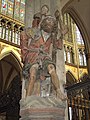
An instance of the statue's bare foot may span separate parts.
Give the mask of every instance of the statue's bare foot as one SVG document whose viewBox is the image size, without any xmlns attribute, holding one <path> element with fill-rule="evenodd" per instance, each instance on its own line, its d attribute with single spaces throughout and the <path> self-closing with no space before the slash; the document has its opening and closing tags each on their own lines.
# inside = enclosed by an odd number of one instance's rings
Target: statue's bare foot
<svg viewBox="0 0 90 120">
<path fill-rule="evenodd" d="M 57 92 L 57 97 L 61 99 L 62 101 L 66 101 L 67 100 L 67 96 L 66 95 L 62 93 L 60 89 L 58 89 Z"/>
</svg>

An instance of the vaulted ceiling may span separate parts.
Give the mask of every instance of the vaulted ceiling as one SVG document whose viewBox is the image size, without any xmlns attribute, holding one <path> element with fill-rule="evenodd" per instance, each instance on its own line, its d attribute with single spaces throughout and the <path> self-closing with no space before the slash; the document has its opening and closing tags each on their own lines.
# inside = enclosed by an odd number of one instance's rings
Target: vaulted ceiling
<svg viewBox="0 0 90 120">
<path fill-rule="evenodd" d="M 10 84 L 14 77 L 18 75 L 19 74 L 21 70 L 21 66 L 19 62 L 11 52 L 10 54 L 9 54 L 6 56 L 1 60 L 0 61 L 0 93 L 2 93 L 7 90 L 10 85 Z"/>
</svg>

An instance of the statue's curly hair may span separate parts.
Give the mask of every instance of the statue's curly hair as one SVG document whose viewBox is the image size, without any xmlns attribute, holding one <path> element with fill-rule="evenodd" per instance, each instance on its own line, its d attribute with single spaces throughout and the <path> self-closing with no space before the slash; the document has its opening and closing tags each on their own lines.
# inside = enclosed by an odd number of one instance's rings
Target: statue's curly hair
<svg viewBox="0 0 90 120">
<path fill-rule="evenodd" d="M 41 30 L 45 30 L 44 31 L 49 33 L 53 32 L 57 32 L 56 31 L 58 27 L 57 21 L 56 21 L 55 17 L 49 16 L 45 17 L 41 22 L 40 26 Z"/>
</svg>

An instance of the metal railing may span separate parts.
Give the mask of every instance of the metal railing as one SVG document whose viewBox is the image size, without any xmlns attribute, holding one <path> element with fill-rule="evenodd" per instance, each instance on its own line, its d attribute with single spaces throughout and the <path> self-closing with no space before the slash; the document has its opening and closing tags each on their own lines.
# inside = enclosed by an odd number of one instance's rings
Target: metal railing
<svg viewBox="0 0 90 120">
<path fill-rule="evenodd" d="M 87 79 L 79 83 L 77 83 L 73 85 L 66 88 L 68 97 L 68 116 L 69 120 L 90 120 L 90 78 L 88 77 Z"/>
</svg>

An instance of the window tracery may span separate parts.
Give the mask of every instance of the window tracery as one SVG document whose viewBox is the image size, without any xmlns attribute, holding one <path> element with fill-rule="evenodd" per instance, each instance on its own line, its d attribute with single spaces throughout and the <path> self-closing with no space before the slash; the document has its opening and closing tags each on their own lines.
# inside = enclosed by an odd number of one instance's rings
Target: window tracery
<svg viewBox="0 0 90 120">
<path fill-rule="evenodd" d="M 83 45 L 84 45 L 83 39 L 79 30 L 77 26 L 76 27 L 76 40 L 78 44 Z"/>
<path fill-rule="evenodd" d="M 20 25 L 14 24 L 16 23 L 10 22 L 10 21 L 5 19 L 1 19 L 0 22 L 0 37 L 2 40 L 6 40 L 7 41 L 15 44 L 20 45 L 20 31 L 22 31 L 23 27 Z"/>
<path fill-rule="evenodd" d="M 82 49 L 85 49 L 84 45 L 84 41 L 82 37 L 81 33 L 78 27 L 72 18 L 68 13 L 65 13 L 63 17 L 64 24 L 66 24 L 68 26 L 69 30 L 68 34 L 65 36 L 64 45 L 65 46 L 69 45 L 68 46 L 67 49 L 64 47 L 65 50 L 64 51 L 65 61 L 69 63 L 77 64 L 78 61 L 79 63 L 79 65 L 84 66 L 86 66 L 86 59 L 85 50 Z"/>
</svg>

